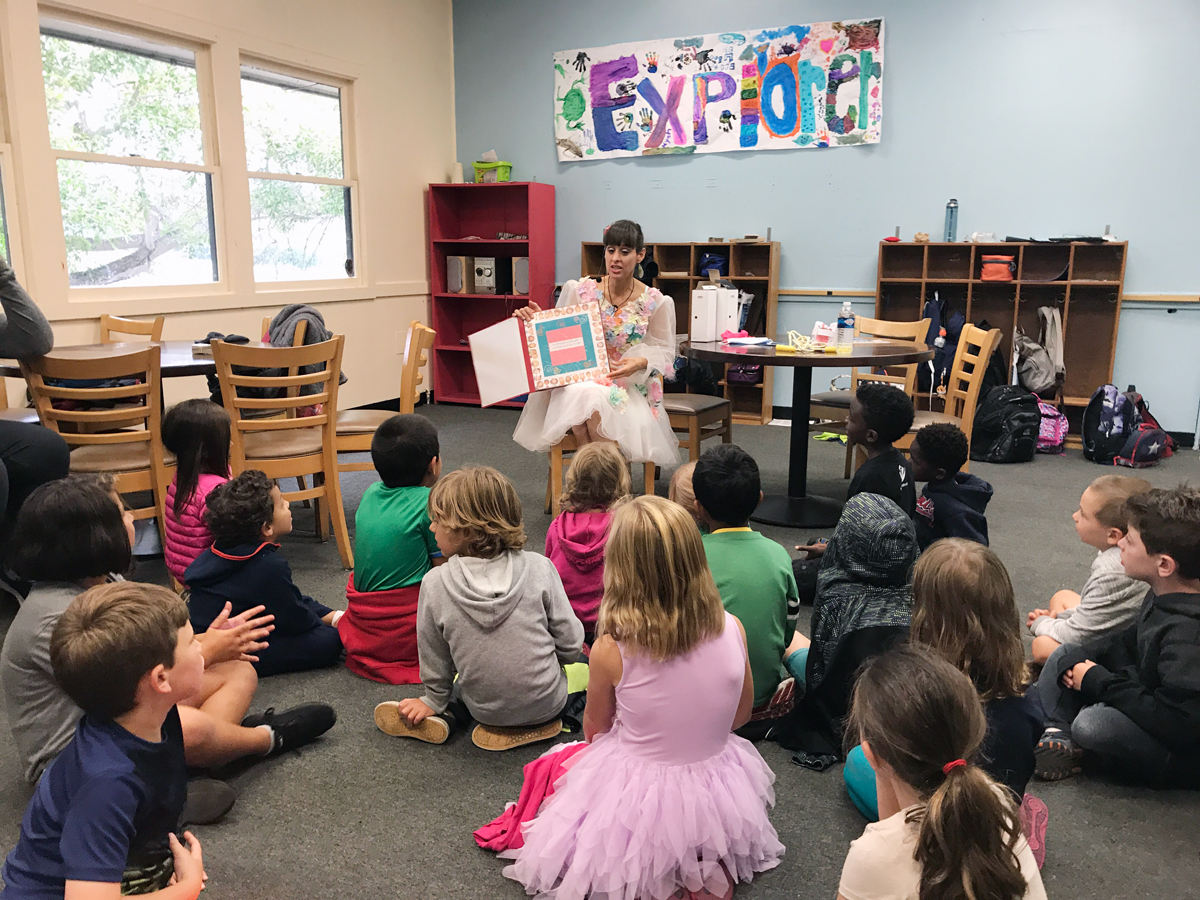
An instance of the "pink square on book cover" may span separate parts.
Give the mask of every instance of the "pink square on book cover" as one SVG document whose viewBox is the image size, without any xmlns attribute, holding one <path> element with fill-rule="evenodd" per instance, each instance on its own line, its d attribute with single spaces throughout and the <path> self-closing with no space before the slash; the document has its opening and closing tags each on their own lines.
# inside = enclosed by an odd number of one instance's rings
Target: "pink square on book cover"
<svg viewBox="0 0 1200 900">
<path fill-rule="evenodd" d="M 551 366 L 556 367 L 582 361 L 586 358 L 586 353 L 581 325 L 574 324 L 552 330 L 546 333 Z"/>
</svg>

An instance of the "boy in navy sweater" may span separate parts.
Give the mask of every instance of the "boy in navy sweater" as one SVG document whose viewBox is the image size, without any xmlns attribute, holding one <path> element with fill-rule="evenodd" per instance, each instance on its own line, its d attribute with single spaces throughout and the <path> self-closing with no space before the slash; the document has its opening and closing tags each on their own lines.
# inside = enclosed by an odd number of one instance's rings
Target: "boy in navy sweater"
<svg viewBox="0 0 1200 900">
<path fill-rule="evenodd" d="M 23 818 L 18 842 L 3 866 L 4 897 L 13 900 L 59 897 L 117 898 L 128 892 L 170 900 L 196 900 L 205 880 L 200 844 L 188 831 L 176 837 L 188 788 L 182 731 L 176 704 L 197 692 L 203 683 L 204 661 L 183 601 L 167 588 L 123 581 L 93 587 L 73 600 L 54 626 L 50 651 L 55 676 L 70 697 L 84 710 L 72 740 L 43 774 Z"/>
<path fill-rule="evenodd" d="M 193 626 L 198 632 L 207 629 L 228 601 L 234 616 L 254 606 L 264 605 L 266 614 L 274 615 L 274 630 L 268 647 L 260 652 L 254 665 L 259 676 L 326 667 L 338 664 L 343 649 L 336 625 L 341 614 L 301 593 L 293 581 L 289 565 L 279 553 L 278 539 L 292 531 L 291 509 L 278 488 L 260 470 L 248 470 L 211 491 L 207 500 L 205 523 L 215 537 L 214 545 L 195 560 L 184 573 L 191 592 L 188 602 Z"/>
<path fill-rule="evenodd" d="M 936 423 L 921 428 L 914 437 L 910 450 L 914 480 L 928 482 L 917 502 L 914 518 L 919 546 L 922 551 L 935 541 L 944 538 L 963 538 L 987 546 L 989 542 L 985 511 L 993 493 L 993 486 L 979 477 L 959 471 L 969 458 L 969 444 L 965 434 L 952 423 Z"/>
</svg>

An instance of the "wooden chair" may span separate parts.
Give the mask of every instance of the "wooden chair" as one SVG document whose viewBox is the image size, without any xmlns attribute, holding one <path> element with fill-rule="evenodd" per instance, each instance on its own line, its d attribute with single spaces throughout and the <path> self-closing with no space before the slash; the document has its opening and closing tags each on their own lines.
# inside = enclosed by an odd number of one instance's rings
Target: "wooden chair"
<svg viewBox="0 0 1200 900">
<path fill-rule="evenodd" d="M 280 409 L 269 409 L 253 411 L 246 410 L 247 417 L 256 418 L 269 418 L 294 417 L 296 413 L 296 408 Z M 294 334 L 292 347 L 299 347 L 304 345 L 308 322 L 302 319 L 297 324 Z M 267 337 L 272 317 L 263 317 L 262 337 Z M 287 396 L 291 398 L 298 396 L 298 388 L 288 388 Z M 287 374 L 290 377 L 297 375 L 297 368 L 289 368 Z M 300 484 L 303 488 L 303 480 Z"/>
<path fill-rule="evenodd" d="M 575 451 L 580 448 L 574 433 L 568 433 L 560 442 L 551 448 L 548 455 L 550 463 L 548 477 L 545 511 L 555 517 L 560 511 L 560 500 L 563 490 L 564 472 Z M 655 491 L 655 462 L 643 462 L 643 494 L 652 495 Z"/>
<path fill-rule="evenodd" d="M 117 342 L 122 338 L 114 338 L 113 334 L 124 336 L 146 336 L 151 341 L 160 341 L 164 323 L 164 316 L 160 315 L 149 321 L 143 321 L 114 316 L 103 313 L 100 317 L 101 343 L 105 344 Z"/>
<path fill-rule="evenodd" d="M 128 353 L 96 359 L 69 359 L 48 357 L 20 362 L 42 424 L 60 434 L 71 449 L 70 471 L 112 474 L 118 494 L 150 491 L 154 497 L 151 506 L 132 508 L 135 519 L 157 518 L 160 537 L 165 544 L 164 502 L 175 460 L 162 449 L 160 423 L 160 347 L 154 345 Z M 98 380 L 125 379 L 138 378 L 135 384 L 117 387 L 63 387 L 46 384 L 46 380 Z M 53 400 L 67 400 L 83 404 L 85 408 L 70 410 L 54 408 Z M 78 431 L 64 431 L 59 423 L 74 423 Z M 118 402 L 117 407 L 105 408 L 96 404 Z"/>
<path fill-rule="evenodd" d="M 414 319 L 410 324 L 406 340 L 400 388 L 399 409 L 400 414 L 413 413 L 418 397 L 418 386 L 424 382 L 419 370 L 428 362 L 427 353 L 433 346 L 437 332 Z M 385 421 L 396 414 L 388 410 L 339 410 L 336 421 L 337 453 L 369 451 L 375 431 Z M 339 462 L 339 472 L 368 471 L 373 470 L 373 463 L 369 460 L 356 462 Z"/>
<path fill-rule="evenodd" d="M 14 408 L 9 407 L 7 392 L 4 380 L 0 378 L 0 421 L 17 422 L 27 424 L 37 424 L 39 419 L 36 409 L 32 407 Z"/>
<path fill-rule="evenodd" d="M 849 390 L 835 390 L 814 394 L 811 399 L 810 417 L 824 421 L 808 427 L 810 431 L 825 431 L 837 434 L 845 434 L 845 422 L 848 416 L 850 400 L 856 392 L 860 383 L 871 381 L 892 384 L 903 389 L 910 398 L 914 397 L 918 363 L 866 371 L 856 366 L 851 368 L 851 382 Z M 896 322 L 856 316 L 854 334 L 894 340 L 920 341 L 927 335 L 930 322 L 927 318 L 913 322 Z M 851 477 L 855 447 L 847 440 L 845 457 L 844 478 Z"/>
<path fill-rule="evenodd" d="M 915 432 L 926 425 L 943 422 L 957 425 L 965 434 L 970 445 L 974 418 L 980 391 L 988 363 L 1002 336 L 998 327 L 987 331 L 967 323 L 962 330 L 944 397 L 945 412 L 917 410 L 910 432 L 893 445 L 904 452 L 910 449 Z M 969 458 L 962 471 L 969 472 Z"/>
<path fill-rule="evenodd" d="M 689 461 L 696 461 L 701 453 L 702 440 L 718 437 L 727 444 L 732 442 L 732 404 L 728 399 L 704 394 L 667 393 L 662 397 L 672 430 L 687 437 L 681 437 L 679 447 L 687 447 Z"/>
<path fill-rule="evenodd" d="M 232 469 L 235 474 L 257 467 L 273 480 L 314 475 L 314 486 L 282 494 L 288 501 L 313 499 L 317 536 L 326 539 L 326 519 L 331 517 L 333 529 L 344 568 L 353 569 L 353 560 L 338 476 L 334 423 L 344 338 L 338 334 L 330 341 L 291 348 L 253 347 L 213 341 L 213 354 L 225 407 L 232 421 Z M 237 388 L 297 388 L 311 384 L 321 384 L 319 393 L 259 399 L 239 396 Z M 247 417 L 246 412 L 279 407 L 289 410 L 320 404 L 321 412 L 316 416 L 266 419 Z M 312 374 L 277 376 L 233 374 L 233 367 L 272 368 L 292 371 L 315 364 L 321 368 Z"/>
</svg>

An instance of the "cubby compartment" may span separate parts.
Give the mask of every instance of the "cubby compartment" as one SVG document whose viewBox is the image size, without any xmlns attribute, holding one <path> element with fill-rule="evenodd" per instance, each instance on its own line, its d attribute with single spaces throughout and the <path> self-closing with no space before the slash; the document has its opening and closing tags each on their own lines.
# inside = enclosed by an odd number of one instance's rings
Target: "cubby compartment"
<svg viewBox="0 0 1200 900">
<path fill-rule="evenodd" d="M 1087 397 L 1098 387 L 1110 381 L 1112 373 L 1113 348 L 1117 325 L 1119 289 L 1115 287 L 1094 287 L 1073 285 L 1068 299 L 1065 330 L 1070 337 L 1065 341 L 1064 362 L 1066 370 L 1063 391 L 1064 395 Z"/>
<path fill-rule="evenodd" d="M 530 226 L 528 188 L 525 183 L 514 183 L 490 185 L 483 190 L 467 185 L 438 186 L 446 189 L 430 192 L 430 232 L 437 240 L 458 240 L 477 238 L 486 241 L 497 240 L 500 233 L 529 235 Z"/>
<path fill-rule="evenodd" d="M 483 299 L 466 296 L 447 295 L 434 307 L 432 326 L 436 332 L 435 347 L 452 349 L 460 347 L 465 350 L 469 336 L 509 317 L 517 306 L 524 305 L 524 298 L 516 299 L 500 296 Z"/>
<path fill-rule="evenodd" d="M 924 273 L 925 245 L 915 244 L 894 244 L 882 243 L 881 247 L 880 266 L 880 279 L 921 279 Z"/>
<path fill-rule="evenodd" d="M 1038 311 L 1040 307 L 1057 307 L 1061 316 L 1064 310 L 1066 291 L 1065 283 L 1032 284 L 1023 282 L 1020 287 L 1017 319 L 1017 323 L 1024 333 L 1035 340 L 1039 338 L 1041 328 Z"/>
<path fill-rule="evenodd" d="M 439 352 L 437 359 L 437 369 L 435 389 L 435 399 L 439 402 L 466 403 L 479 404 L 479 393 L 470 353 L 461 353 Z"/>
<path fill-rule="evenodd" d="M 604 255 L 604 246 L 599 243 L 583 243 L 581 251 L 581 277 L 591 277 L 598 278 L 603 276 L 605 270 Z"/>
<path fill-rule="evenodd" d="M 771 259 L 771 246 L 767 244 L 734 243 L 731 250 L 730 273 L 731 278 L 745 277 L 750 278 L 766 278 L 770 275 Z"/>
<path fill-rule="evenodd" d="M 742 280 L 732 277 L 731 281 L 739 291 L 753 295 L 753 299 L 750 303 L 748 309 L 744 310 L 744 323 L 742 327 L 753 335 L 764 336 L 767 317 L 766 313 L 768 286 L 765 280 Z"/>
<path fill-rule="evenodd" d="M 950 279 L 965 280 L 970 278 L 971 264 L 971 246 L 967 244 L 940 244 L 928 246 L 925 278 L 932 280 Z"/>
<path fill-rule="evenodd" d="M 730 257 L 730 245 L 726 243 L 712 243 L 708 244 L 695 244 L 693 254 L 693 275 L 704 278 L 708 277 L 705 271 L 701 268 L 706 256 L 716 256 L 724 259 L 725 265 L 725 273 L 719 277 L 728 277 Z"/>
<path fill-rule="evenodd" d="M 1014 265 L 1013 280 L 1017 278 L 1015 266 L 1019 259 L 1020 246 L 1013 244 L 998 244 L 992 245 L 980 244 L 975 246 L 974 257 L 972 269 L 972 279 L 978 280 L 982 279 L 983 258 L 993 256 L 1011 257 Z"/>
<path fill-rule="evenodd" d="M 878 317 L 890 321 L 916 321 L 920 319 L 920 314 L 923 304 L 920 284 L 890 284 L 884 283 L 880 290 Z"/>
<path fill-rule="evenodd" d="M 1011 362 L 1012 339 L 1016 307 L 1016 286 L 1012 284 L 1000 283 L 981 284 L 973 285 L 969 321 L 974 324 L 985 322 L 988 328 L 999 328 L 1002 334 L 998 348 L 1006 362 Z"/>
<path fill-rule="evenodd" d="M 1074 245 L 1074 255 L 1070 276 L 1072 281 L 1120 282 L 1123 276 L 1124 244 L 1078 244 Z"/>
<path fill-rule="evenodd" d="M 1068 276 L 1070 257 L 1070 246 L 1061 244 L 1030 244 L 1023 247 L 1018 278 L 1026 282 L 1046 282 L 1065 281 Z"/>
<path fill-rule="evenodd" d="M 754 417 L 760 416 L 762 412 L 763 396 L 763 384 L 743 384 L 725 382 L 726 398 L 730 400 L 733 414 Z"/>
<path fill-rule="evenodd" d="M 655 261 L 659 268 L 658 277 L 662 279 L 677 278 L 687 278 L 690 274 L 692 262 L 690 244 L 654 244 L 653 248 Z"/>
</svg>

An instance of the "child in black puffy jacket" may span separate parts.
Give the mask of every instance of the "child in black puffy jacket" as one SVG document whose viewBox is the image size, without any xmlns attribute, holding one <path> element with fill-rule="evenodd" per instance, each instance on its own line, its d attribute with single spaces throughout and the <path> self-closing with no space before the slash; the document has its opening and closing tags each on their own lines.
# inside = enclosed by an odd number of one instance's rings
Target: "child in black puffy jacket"
<svg viewBox="0 0 1200 900">
<path fill-rule="evenodd" d="M 910 450 L 914 480 L 928 482 L 917 501 L 914 518 L 919 545 L 922 551 L 935 541 L 944 538 L 962 538 L 988 546 L 988 529 L 985 511 L 993 493 L 992 485 L 980 478 L 960 470 L 969 457 L 969 444 L 965 434 L 955 424 L 938 423 L 923 427 L 915 434 Z"/>
</svg>

